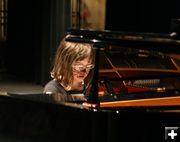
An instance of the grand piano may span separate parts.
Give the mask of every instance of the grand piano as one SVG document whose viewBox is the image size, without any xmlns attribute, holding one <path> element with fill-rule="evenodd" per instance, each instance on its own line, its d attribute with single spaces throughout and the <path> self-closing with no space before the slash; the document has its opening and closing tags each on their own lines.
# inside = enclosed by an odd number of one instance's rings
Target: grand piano
<svg viewBox="0 0 180 142">
<path fill-rule="evenodd" d="M 21 94 L 9 92 L 0 92 L 0 140 L 9 141 L 36 142 L 43 141 L 63 141 L 61 142 L 78 141 L 94 142 L 101 141 L 105 142 L 134 141 L 144 142 L 157 141 L 161 142 L 168 141 L 179 141 L 180 133 L 180 56 L 180 42 L 179 38 L 175 38 L 168 34 L 142 33 L 138 33 L 111 31 L 103 31 L 81 30 L 72 29 L 67 32 L 70 36 L 65 40 L 75 42 L 85 42 L 92 43 L 96 51 L 96 60 L 94 74 L 90 83 L 89 87 L 83 94 L 88 98 L 86 102 L 63 102 L 59 101 L 54 97 L 43 94 Z"/>
</svg>

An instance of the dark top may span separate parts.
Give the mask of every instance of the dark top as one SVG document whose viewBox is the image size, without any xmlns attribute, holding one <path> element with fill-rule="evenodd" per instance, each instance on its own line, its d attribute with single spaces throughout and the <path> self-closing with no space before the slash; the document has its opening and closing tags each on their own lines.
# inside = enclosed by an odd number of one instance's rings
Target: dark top
<svg viewBox="0 0 180 142">
<path fill-rule="evenodd" d="M 66 102 L 79 101 L 86 101 L 86 99 L 82 93 L 82 91 L 80 95 L 79 93 L 81 92 L 77 91 L 79 92 L 75 91 L 66 91 L 63 86 L 54 79 L 50 81 L 45 85 L 43 93 L 44 92 L 46 94 L 52 95 L 53 99 L 56 101 Z M 76 95 L 79 94 L 78 96 Z"/>
<path fill-rule="evenodd" d="M 53 93 L 66 94 L 67 96 L 67 93 L 63 86 L 55 80 L 54 79 L 50 81 L 45 85 L 44 89 L 44 93 L 52 93 L 55 94 Z"/>
</svg>

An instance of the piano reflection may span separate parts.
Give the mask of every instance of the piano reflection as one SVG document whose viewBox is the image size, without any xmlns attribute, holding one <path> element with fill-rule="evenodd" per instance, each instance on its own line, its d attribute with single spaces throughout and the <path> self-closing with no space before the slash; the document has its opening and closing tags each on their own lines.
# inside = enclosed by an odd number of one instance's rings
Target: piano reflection
<svg viewBox="0 0 180 142">
<path fill-rule="evenodd" d="M 96 61 L 94 70 L 94 74 L 84 94 L 87 98 L 87 102 L 60 102 L 55 94 L 50 95 L 42 94 L 16 94 L 9 92 L 0 92 L 0 138 L 9 140 L 8 138 L 15 140 L 32 141 L 84 141 L 91 142 L 104 141 L 108 142 L 125 141 L 138 141 L 142 142 L 159 141 L 165 141 L 165 127 L 180 127 L 180 49 L 180 40 L 171 38 L 170 34 L 138 33 L 107 31 L 100 31 L 78 30 L 71 29 L 67 32 L 70 36 L 65 40 L 75 42 L 85 42 L 92 43 L 96 51 Z M 179 140 L 180 133 L 178 129 L 175 140 Z"/>
</svg>

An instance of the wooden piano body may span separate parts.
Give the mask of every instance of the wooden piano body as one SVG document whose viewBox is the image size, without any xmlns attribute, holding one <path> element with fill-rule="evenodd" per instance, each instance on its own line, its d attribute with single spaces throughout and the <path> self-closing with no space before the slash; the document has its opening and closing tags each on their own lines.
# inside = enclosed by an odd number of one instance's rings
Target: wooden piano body
<svg viewBox="0 0 180 142">
<path fill-rule="evenodd" d="M 134 141 L 143 142 L 160 141 L 158 142 L 170 141 L 170 138 L 166 139 L 165 127 L 180 127 L 180 68 L 179 66 L 180 40 L 171 39 L 168 35 L 159 35 L 136 33 L 106 32 L 79 30 L 70 30 L 69 34 L 73 35 L 67 40 L 79 42 L 91 42 L 95 44 L 99 56 L 96 59 L 96 72 L 94 77 L 98 87 L 88 94 L 90 98 L 88 102 L 81 103 L 73 102 L 55 102 L 49 97 L 44 94 L 12 94 L 8 92 L 0 92 L 0 140 L 19 142 L 37 142 L 41 141 L 62 142 L 82 141 L 91 142 L 117 142 L 121 141 L 125 142 Z M 180 133 L 177 129 L 176 141 L 179 141 Z M 137 53 L 134 57 L 132 53 Z M 120 56 L 120 59 L 115 58 Z"/>
</svg>

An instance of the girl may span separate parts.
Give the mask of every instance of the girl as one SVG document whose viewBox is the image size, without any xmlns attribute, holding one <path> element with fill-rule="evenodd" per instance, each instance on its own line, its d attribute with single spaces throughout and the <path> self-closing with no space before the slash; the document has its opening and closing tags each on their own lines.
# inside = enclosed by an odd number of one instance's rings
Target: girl
<svg viewBox="0 0 180 142">
<path fill-rule="evenodd" d="M 56 52 L 53 68 L 51 72 L 51 76 L 53 79 L 45 85 L 44 89 L 44 93 L 49 94 L 54 94 L 55 98 L 54 99 L 58 101 L 65 101 L 63 102 L 72 101 L 79 101 L 77 100 L 85 101 L 86 99 L 84 95 L 78 96 L 73 95 L 72 92 L 83 92 L 83 91 L 85 87 L 88 83 L 92 75 L 92 70 L 94 67 L 95 50 L 93 48 L 92 44 L 87 43 L 71 42 L 64 40 L 67 38 L 64 38 L 61 42 Z"/>
</svg>

